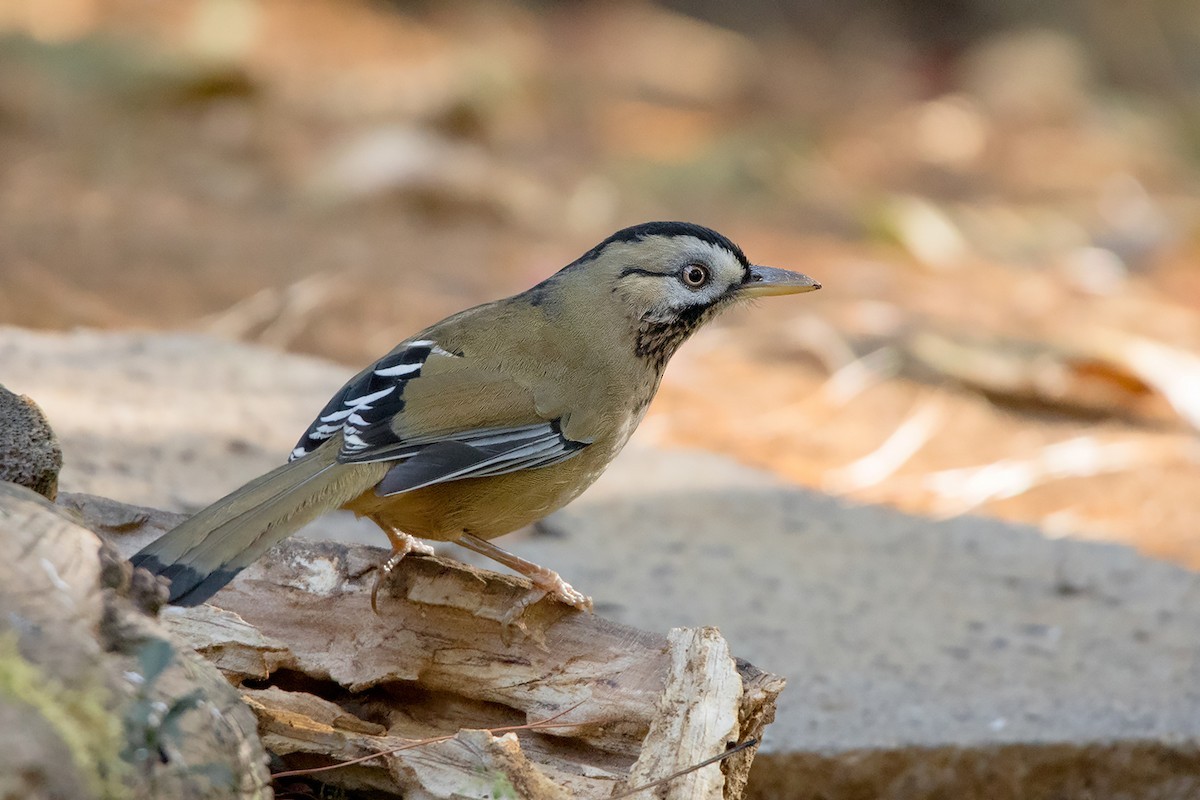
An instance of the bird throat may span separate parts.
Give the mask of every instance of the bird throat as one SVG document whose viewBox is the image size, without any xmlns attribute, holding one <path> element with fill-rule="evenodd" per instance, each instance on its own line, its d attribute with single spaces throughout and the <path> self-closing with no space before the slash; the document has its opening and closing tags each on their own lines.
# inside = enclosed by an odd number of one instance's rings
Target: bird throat
<svg viewBox="0 0 1200 800">
<path fill-rule="evenodd" d="M 635 342 L 635 354 L 651 365 L 660 378 L 668 361 L 682 343 L 699 327 L 711 317 L 715 310 L 713 305 L 696 305 L 684 309 L 668 320 L 642 320 L 638 329 Z"/>
</svg>

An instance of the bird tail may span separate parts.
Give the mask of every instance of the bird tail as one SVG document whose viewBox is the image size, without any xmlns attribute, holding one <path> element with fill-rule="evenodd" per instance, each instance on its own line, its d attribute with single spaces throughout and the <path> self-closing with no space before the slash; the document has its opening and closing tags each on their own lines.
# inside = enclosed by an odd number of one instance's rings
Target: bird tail
<svg viewBox="0 0 1200 800">
<path fill-rule="evenodd" d="M 370 488 L 381 477 L 370 470 L 355 470 L 334 460 L 332 455 L 318 451 L 306 457 L 292 461 L 254 480 L 191 517 L 131 557 L 132 563 L 171 580 L 170 601 L 178 605 L 193 606 L 204 602 L 271 547 L 317 517 Z M 363 483 L 360 488 L 349 483 Z"/>
</svg>

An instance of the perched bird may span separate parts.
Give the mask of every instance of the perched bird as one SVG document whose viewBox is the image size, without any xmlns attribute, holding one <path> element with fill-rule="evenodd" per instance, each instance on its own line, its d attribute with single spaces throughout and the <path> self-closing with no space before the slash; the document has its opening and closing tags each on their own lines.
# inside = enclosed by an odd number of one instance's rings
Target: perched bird
<svg viewBox="0 0 1200 800">
<path fill-rule="evenodd" d="M 489 540 L 532 523 L 568 503 L 594 482 L 629 439 L 658 388 L 667 362 L 687 336 L 722 310 L 744 299 L 812 291 L 821 286 L 807 275 L 751 264 L 738 246 L 715 231 L 686 222 L 652 222 L 620 230 L 547 279 L 523 293 L 457 313 L 411 337 L 351 379 L 332 398 L 301 437 L 288 462 L 202 510 L 136 554 L 132 563 L 170 579 L 170 601 L 185 606 L 204 602 L 265 551 L 319 515 L 340 507 L 375 521 L 389 537 L 393 553 L 380 569 L 381 578 L 409 552 L 431 550 L 412 537 L 453 542 L 492 558 L 531 579 L 534 588 L 520 608 L 548 594 L 581 609 L 592 603 L 553 572 L 496 547 Z"/>
</svg>

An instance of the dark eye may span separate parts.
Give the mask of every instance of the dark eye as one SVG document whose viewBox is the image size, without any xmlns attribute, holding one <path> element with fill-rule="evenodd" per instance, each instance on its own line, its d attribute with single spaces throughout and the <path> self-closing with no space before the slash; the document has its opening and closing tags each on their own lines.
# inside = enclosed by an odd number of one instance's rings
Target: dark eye
<svg viewBox="0 0 1200 800">
<path fill-rule="evenodd" d="M 681 275 L 682 281 L 691 288 L 699 288 L 705 285 L 710 279 L 710 274 L 708 269 L 704 266 L 700 264 L 690 264 L 683 268 Z"/>
</svg>

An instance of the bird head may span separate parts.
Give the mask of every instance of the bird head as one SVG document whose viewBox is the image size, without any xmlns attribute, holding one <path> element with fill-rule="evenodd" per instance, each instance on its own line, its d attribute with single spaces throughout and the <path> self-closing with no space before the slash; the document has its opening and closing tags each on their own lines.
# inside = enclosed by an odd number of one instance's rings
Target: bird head
<svg viewBox="0 0 1200 800">
<path fill-rule="evenodd" d="M 589 286 L 588 300 L 598 312 L 602 309 L 624 316 L 636 332 L 634 352 L 661 368 L 679 346 L 693 331 L 723 310 L 743 300 L 772 295 L 792 294 L 817 290 L 821 285 L 808 276 L 785 270 L 751 264 L 739 247 L 723 235 L 702 226 L 679 222 L 651 222 L 623 229 L 609 237 L 559 273 L 555 278 Z"/>
</svg>

